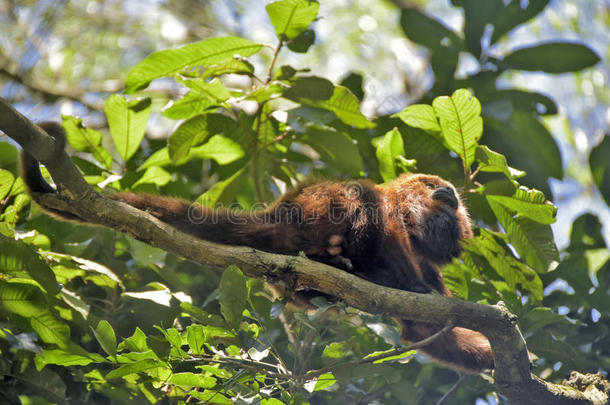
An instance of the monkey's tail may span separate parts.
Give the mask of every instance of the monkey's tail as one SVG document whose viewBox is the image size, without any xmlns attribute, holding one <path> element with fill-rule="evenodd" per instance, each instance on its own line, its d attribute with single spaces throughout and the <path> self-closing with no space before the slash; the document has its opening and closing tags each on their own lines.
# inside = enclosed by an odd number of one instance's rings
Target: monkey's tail
<svg viewBox="0 0 610 405">
<path fill-rule="evenodd" d="M 73 221 L 84 222 L 78 217 L 70 213 L 57 210 L 40 204 L 37 194 L 54 193 L 57 191 L 51 185 L 47 183 L 41 173 L 39 162 L 28 152 L 22 149 L 20 153 L 20 174 L 26 186 L 28 192 L 32 199 L 38 203 L 43 209 L 51 215 L 60 219 Z M 53 122 L 44 122 L 37 125 L 55 139 L 56 143 L 55 150 L 60 151 L 64 149 L 66 141 L 66 136 L 63 128 L 59 123 Z"/>
<path fill-rule="evenodd" d="M 420 349 L 425 353 L 434 359 L 451 367 L 457 370 L 469 373 L 477 373 L 485 370 L 494 368 L 493 353 L 489 342 L 485 336 L 478 332 L 460 327 L 456 327 L 451 330 L 443 334 L 426 346 Z M 405 340 L 413 342 L 419 341 L 430 336 L 438 331 L 442 328 L 436 325 L 403 320 L 398 320 L 402 326 L 402 336 Z"/>
</svg>

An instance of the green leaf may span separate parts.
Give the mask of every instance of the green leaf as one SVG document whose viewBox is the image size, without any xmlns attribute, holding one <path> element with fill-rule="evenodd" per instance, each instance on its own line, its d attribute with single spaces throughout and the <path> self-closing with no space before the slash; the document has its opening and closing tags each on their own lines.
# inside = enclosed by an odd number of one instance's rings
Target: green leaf
<svg viewBox="0 0 610 405">
<path fill-rule="evenodd" d="M 214 111 L 216 108 L 214 101 L 205 95 L 195 91 L 191 91 L 178 100 L 172 100 L 165 108 L 162 113 L 165 117 L 176 120 L 181 119 L 189 119 L 197 115 L 205 113 L 207 111 Z"/>
<path fill-rule="evenodd" d="M 484 172 L 496 172 L 505 174 L 508 179 L 515 179 L 524 176 L 526 173 L 508 166 L 505 156 L 499 153 L 493 151 L 486 146 L 478 146 L 476 150 L 475 157 L 479 165 L 480 170 Z"/>
<path fill-rule="evenodd" d="M 557 114 L 558 110 L 555 101 L 544 94 L 514 89 L 486 89 L 478 96 L 483 105 L 483 114 L 500 117 L 505 116 L 508 108 L 524 110 L 531 114 L 550 115 Z M 510 107 L 506 105 L 510 101 Z"/>
<path fill-rule="evenodd" d="M 227 194 L 232 191 L 233 191 L 233 187 L 237 186 L 240 182 L 242 176 L 245 172 L 245 168 L 241 168 L 228 178 L 222 181 L 216 183 L 207 191 L 203 194 L 197 198 L 196 202 L 201 205 L 209 207 L 214 206 L 218 202 Z"/>
<path fill-rule="evenodd" d="M 27 319 L 35 332 L 37 332 L 41 340 L 47 343 L 57 344 L 60 348 L 64 349 L 69 346 L 70 332 L 70 327 L 60 320 L 55 316 L 46 302 L 40 289 L 34 285 L 14 282 L 10 283 L 0 281 L 0 306 L 6 310 Z"/>
<path fill-rule="evenodd" d="M 238 327 L 242 319 L 242 313 L 246 306 L 247 296 L 247 291 L 246 278 L 243 274 L 240 269 L 235 266 L 229 266 L 223 273 L 220 283 L 219 290 L 219 298 L 221 313 L 227 322 L 228 325 L 234 328 Z"/>
<path fill-rule="evenodd" d="M 328 373 L 321 374 L 317 379 L 314 389 L 314 391 L 320 391 L 325 389 L 335 384 L 336 383 L 336 379 L 332 373 L 328 372 Z"/>
<path fill-rule="evenodd" d="M 440 119 L 441 132 L 446 142 L 450 149 L 461 157 L 465 167 L 470 167 L 474 161 L 476 148 L 483 131 L 483 122 L 481 116 L 481 106 L 476 97 L 472 96 L 468 90 L 462 89 L 458 89 L 453 93 L 451 97 L 443 96 L 435 98 L 432 104 L 436 114 Z"/>
<path fill-rule="evenodd" d="M 172 384 L 190 388 L 213 388 L 216 384 L 216 378 L 209 376 L 205 376 L 201 374 L 197 374 L 189 372 L 184 372 L 180 373 L 173 373 L 168 382 Z"/>
<path fill-rule="evenodd" d="M 137 326 L 133 335 L 122 342 L 120 346 L 123 345 L 131 352 L 146 352 L 150 349 L 147 344 L 147 337 L 145 333 Z"/>
<path fill-rule="evenodd" d="M 92 329 L 95 336 L 97 340 L 102 348 L 108 355 L 112 356 L 116 356 L 117 348 L 117 343 L 115 334 L 113 329 L 111 325 L 105 320 L 101 320 L 95 329 Z"/>
<path fill-rule="evenodd" d="M 306 53 L 310 47 L 314 44 L 316 36 L 314 29 L 307 29 L 300 34 L 295 38 L 287 42 L 287 47 L 292 51 L 298 53 Z"/>
<path fill-rule="evenodd" d="M 277 37 L 284 40 L 294 38 L 306 30 L 309 26 L 317 17 L 319 7 L 319 3 L 309 0 L 281 0 L 269 4 L 265 7 L 276 32 Z"/>
<path fill-rule="evenodd" d="M 347 342 L 332 342 L 329 344 L 327 344 L 323 351 L 322 356 L 333 359 L 339 359 L 347 356 L 350 351 L 347 346 Z"/>
<path fill-rule="evenodd" d="M 320 77 L 312 76 L 310 77 L 302 77 L 297 79 L 283 92 L 283 96 L 294 101 L 299 101 L 299 99 L 304 98 L 311 100 L 327 100 L 331 98 L 334 92 L 334 87 L 333 83 L 326 79 Z"/>
<path fill-rule="evenodd" d="M 163 115 L 169 118 L 176 119 L 187 119 L 203 113 L 209 110 L 214 110 L 231 97 L 230 93 L 220 80 L 216 78 L 209 82 L 200 78 L 187 80 L 179 80 L 179 82 L 190 88 L 190 92 L 180 99 L 171 101 L 163 111 Z"/>
<path fill-rule="evenodd" d="M 189 158 L 197 157 L 203 159 L 214 159 L 219 165 L 225 165 L 233 162 L 243 157 L 245 153 L 242 148 L 241 145 L 229 138 L 222 135 L 215 135 L 210 138 L 208 142 L 200 146 L 191 148 L 189 155 Z"/>
<path fill-rule="evenodd" d="M 191 396 L 200 401 L 204 404 L 231 405 L 235 403 L 229 399 L 221 393 L 216 391 L 206 390 L 203 392 L 193 390 L 189 392 L 189 396 Z"/>
<path fill-rule="evenodd" d="M 335 86 L 333 94 L 331 98 L 327 100 L 318 100 L 300 99 L 299 101 L 304 104 L 325 109 L 334 113 L 342 121 L 346 124 L 362 129 L 372 128 L 376 125 L 370 121 L 360 112 L 358 99 L 346 88 L 341 86 Z"/>
<path fill-rule="evenodd" d="M 463 46 L 462 41 L 454 32 L 435 19 L 430 17 L 424 13 L 414 8 L 402 8 L 400 24 L 407 37 L 412 41 L 425 46 L 434 50 L 441 51 L 449 47 L 461 48 Z"/>
<path fill-rule="evenodd" d="M 547 201 L 543 193 L 534 189 L 530 190 L 523 186 L 516 188 L 514 182 L 492 182 L 477 190 L 483 194 L 488 200 L 498 203 L 522 216 L 543 224 L 551 224 L 555 222 L 557 209 L 553 204 Z"/>
<path fill-rule="evenodd" d="M 519 49 L 507 55 L 502 62 L 504 68 L 509 69 L 518 69 L 530 71 L 543 71 L 549 73 L 561 73 L 578 71 L 596 64 L 601 60 L 599 56 L 587 46 L 581 44 L 565 42 L 552 42 L 543 44 Z"/>
<path fill-rule="evenodd" d="M 392 115 L 392 117 L 398 117 L 406 124 L 412 127 L 422 129 L 429 132 L 440 132 L 441 128 L 434 110 L 432 106 L 423 104 L 415 104 L 407 107 L 401 112 Z"/>
<path fill-rule="evenodd" d="M 179 82 L 194 91 L 207 97 L 216 104 L 220 104 L 230 98 L 231 94 L 221 81 L 217 77 L 209 82 L 200 78 L 195 79 L 179 80 Z"/>
<path fill-rule="evenodd" d="M 300 141 L 311 146 L 320 154 L 323 161 L 327 162 L 338 169 L 355 177 L 360 176 L 363 170 L 363 160 L 357 145 L 353 139 L 343 132 L 336 132 L 328 130 L 310 129 L 306 135 L 299 138 Z"/>
<path fill-rule="evenodd" d="M 153 359 L 145 359 L 137 362 L 126 364 L 122 366 L 117 369 L 111 371 L 104 377 L 107 379 L 114 379 L 148 370 L 156 368 L 169 368 L 166 364 L 157 360 Z"/>
<path fill-rule="evenodd" d="M 534 302 L 541 302 L 543 295 L 543 285 L 541 280 L 537 273 L 530 267 L 519 261 L 509 252 L 507 248 L 499 244 L 492 232 L 482 229 L 480 236 L 470 239 L 465 242 L 466 251 L 474 256 L 478 255 L 485 259 L 487 263 L 501 278 L 509 287 L 511 295 L 518 287 L 524 292 L 528 292 Z M 496 285 L 499 285 L 488 275 L 487 277 Z"/>
<path fill-rule="evenodd" d="M 62 117 L 62 124 L 66 132 L 66 136 L 68 141 L 73 148 L 78 151 L 91 153 L 95 159 L 103 165 L 106 169 L 110 169 L 112 166 L 112 158 L 109 152 L 101 145 L 102 139 L 101 133 L 93 129 L 84 127 L 81 119 L 64 115 Z"/>
<path fill-rule="evenodd" d="M 51 350 L 45 349 L 42 354 L 37 356 L 40 360 L 39 360 L 43 365 L 52 364 L 65 367 L 76 366 L 84 366 L 94 362 L 104 362 L 104 358 L 98 355 L 94 360 L 95 355 L 90 357 L 80 354 L 72 353 L 68 351 L 55 349 Z"/>
<path fill-rule="evenodd" d="M 12 173 L 7 170 L 0 169 L 0 200 L 3 200 L 9 193 L 11 189 L 14 182 L 15 178 Z"/>
<path fill-rule="evenodd" d="M 515 110 L 511 115 L 501 120 L 486 115 L 485 119 L 486 143 L 492 149 L 511 157 L 511 164 L 527 172 L 528 183 L 534 183 L 537 188 L 544 189 L 549 177 L 563 178 L 563 171 L 561 155 L 557 144 L 548 130 L 532 113 L 521 110 Z M 527 148 L 521 147 L 528 144 Z"/>
<path fill-rule="evenodd" d="M 145 170 L 151 167 L 158 166 L 164 166 L 168 165 L 172 163 L 169 153 L 168 147 L 165 147 L 158 150 L 148 157 L 142 164 L 142 165 L 137 168 L 137 171 Z"/>
<path fill-rule="evenodd" d="M 260 401 L 260 405 L 285 405 L 285 403 L 277 399 L 273 398 L 265 398 Z"/>
<path fill-rule="evenodd" d="M 252 76 L 254 72 L 254 66 L 248 61 L 244 59 L 238 58 L 234 58 L 206 68 L 201 76 L 202 79 L 206 79 L 211 77 L 215 77 L 227 74 L 239 74 L 243 75 Z"/>
<path fill-rule="evenodd" d="M 120 95 L 114 94 L 109 97 L 105 104 L 105 110 L 114 143 L 120 155 L 124 161 L 128 161 L 138 149 L 145 134 L 146 126 L 151 110 L 151 100 L 148 98 L 132 100 L 129 101 Z"/>
<path fill-rule="evenodd" d="M 192 353 L 196 355 L 204 354 L 203 346 L 207 339 L 205 333 L 203 326 L 198 324 L 194 324 L 187 327 L 187 340 L 188 344 L 191 349 Z"/>
<path fill-rule="evenodd" d="M 0 272 L 8 274 L 22 272 L 26 272 L 44 288 L 49 295 L 53 296 L 60 292 L 60 287 L 52 270 L 42 259 L 38 253 L 30 246 L 20 241 L 13 240 L 0 235 Z"/>
<path fill-rule="evenodd" d="M 593 179 L 605 202 L 610 206 L 610 136 L 606 135 L 600 144 L 593 148 L 590 153 L 589 162 Z"/>
<path fill-rule="evenodd" d="M 379 171 L 384 181 L 389 181 L 395 179 L 397 175 L 396 168 L 396 159 L 400 156 L 404 156 L 405 154 L 402 136 L 396 127 L 386 133 L 381 141 L 377 145 L 376 154 L 379 164 Z"/>
<path fill-rule="evenodd" d="M 505 230 L 511 243 L 519 254 L 527 264 L 539 273 L 547 272 L 551 267 L 559 258 L 557 248 L 554 242 L 553 234 L 550 226 L 538 223 L 528 218 L 519 216 L 515 217 L 504 205 L 494 201 L 493 196 L 486 196 L 487 200 L 491 208 L 499 222 Z"/>
<path fill-rule="evenodd" d="M 19 380 L 24 393 L 23 395 L 19 395 L 19 404 L 26 405 L 40 405 L 63 404 L 67 403 L 66 392 L 66 384 L 60 376 L 49 368 L 45 368 L 39 371 L 31 366 L 19 371 Z M 33 393 L 38 392 L 43 397 L 26 397 L 25 392 Z M 35 401 L 40 398 L 42 400 Z"/>
<path fill-rule="evenodd" d="M 213 65 L 238 55 L 245 57 L 257 53 L 263 46 L 246 39 L 235 37 L 210 38 L 175 49 L 160 51 L 153 53 L 133 68 L 128 75 L 125 92 L 131 93 L 145 87 L 154 79 L 172 75 L 189 67 Z"/>
<path fill-rule="evenodd" d="M 145 173 L 130 187 L 135 188 L 142 184 L 153 184 L 161 187 L 167 185 L 171 180 L 171 174 L 160 167 L 154 166 L 147 169 Z"/>
<path fill-rule="evenodd" d="M 546 8 L 550 0 L 539 0 L 535 1 L 528 1 L 526 7 L 523 7 L 523 2 L 513 1 L 509 2 L 497 15 L 493 23 L 494 27 L 490 43 L 493 44 L 497 42 L 502 36 L 518 25 L 526 22 L 537 15 Z M 477 4 L 481 4 L 475 0 L 471 0 L 476 14 L 476 8 Z"/>
</svg>

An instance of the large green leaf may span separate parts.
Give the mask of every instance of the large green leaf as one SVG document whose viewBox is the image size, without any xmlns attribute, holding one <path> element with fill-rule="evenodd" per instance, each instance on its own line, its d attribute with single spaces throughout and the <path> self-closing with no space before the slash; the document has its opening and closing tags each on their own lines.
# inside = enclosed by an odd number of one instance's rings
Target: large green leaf
<svg viewBox="0 0 610 405">
<path fill-rule="evenodd" d="M 469 240 L 465 243 L 466 253 L 473 253 L 484 258 L 486 262 L 493 270 L 510 288 L 513 292 L 517 288 L 530 293 L 533 300 L 537 302 L 541 302 L 543 295 L 543 284 L 538 274 L 530 267 L 517 260 L 508 250 L 497 241 L 492 232 L 483 229 L 480 236 Z"/>
<path fill-rule="evenodd" d="M 535 187 L 549 193 L 548 177 L 563 178 L 563 170 L 560 151 L 556 143 L 546 127 L 540 122 L 531 113 L 520 110 L 516 110 L 509 116 L 501 120 L 485 116 L 485 142 L 491 149 L 510 157 L 510 164 L 528 173 L 522 182 Z"/>
<path fill-rule="evenodd" d="M 312 100 L 327 100 L 331 98 L 334 92 L 334 87 L 332 82 L 324 78 L 313 76 L 309 77 L 302 77 L 297 79 L 289 85 L 291 86 L 284 91 L 282 96 L 297 101 L 301 98 L 306 98 Z"/>
<path fill-rule="evenodd" d="M 8 283 L 0 280 L 0 306 L 6 310 L 22 317 L 28 320 L 32 328 L 38 335 L 43 342 L 55 344 L 62 349 L 66 349 L 70 343 L 70 327 L 57 317 L 44 298 L 41 290 L 36 286 L 29 284 L 12 282 Z"/>
<path fill-rule="evenodd" d="M 402 111 L 391 116 L 394 117 L 398 117 L 406 124 L 412 127 L 423 129 L 424 131 L 431 132 L 439 132 L 442 131 L 433 107 L 425 104 L 415 104 L 407 107 Z"/>
<path fill-rule="evenodd" d="M 243 157 L 245 154 L 240 144 L 225 136 L 221 135 L 214 135 L 203 145 L 191 148 L 189 155 L 189 157 L 197 157 L 203 159 L 214 159 L 218 164 L 225 165 L 233 162 Z"/>
<path fill-rule="evenodd" d="M 479 164 L 479 167 L 482 172 L 496 172 L 505 174 L 507 178 L 512 179 L 518 178 L 524 176 L 525 172 L 513 168 L 507 165 L 505 156 L 499 153 L 493 151 L 486 146 L 478 146 L 475 155 L 476 160 Z"/>
<path fill-rule="evenodd" d="M 241 74 L 249 76 L 252 76 L 254 72 L 254 67 L 251 63 L 244 59 L 238 58 L 234 58 L 215 65 L 207 67 L 201 76 L 202 79 L 206 79 L 211 77 L 215 77 L 227 74 Z"/>
<path fill-rule="evenodd" d="M 311 129 L 306 135 L 299 138 L 299 140 L 315 149 L 321 156 L 322 160 L 338 169 L 355 177 L 360 176 L 363 169 L 363 161 L 357 144 L 346 133 L 327 130 Z"/>
<path fill-rule="evenodd" d="M 234 328 L 238 327 L 242 319 L 242 313 L 246 307 L 246 303 L 248 294 L 246 282 L 246 278 L 243 274 L 240 269 L 235 266 L 229 266 L 223 273 L 220 283 L 219 290 L 219 297 L 221 312 L 228 325 Z"/>
<path fill-rule="evenodd" d="M 545 95 L 540 93 L 514 89 L 497 89 L 484 89 L 478 96 L 483 106 L 483 114 L 501 117 L 507 114 L 507 102 L 514 109 L 524 110 L 532 114 L 549 115 L 557 114 L 557 105 L 553 99 Z"/>
<path fill-rule="evenodd" d="M 510 1 L 507 5 L 504 1 L 505 7 L 497 15 L 492 23 L 494 27 L 490 42 L 490 44 L 494 44 L 496 42 L 505 34 L 520 24 L 524 23 L 537 15 L 546 8 L 550 0 L 538 0 L 534 1 L 528 1 L 523 8 L 524 2 L 518 1 Z M 481 4 L 475 0 L 470 0 L 476 13 L 476 8 L 477 4 Z"/>
<path fill-rule="evenodd" d="M 0 169 L 0 201 L 4 199 L 9 193 L 13 185 L 15 178 L 13 174 L 7 170 Z"/>
<path fill-rule="evenodd" d="M 95 336 L 97 340 L 102 348 L 107 354 L 111 356 L 115 356 L 117 351 L 117 343 L 115 333 L 111 325 L 105 320 L 101 320 L 95 329 L 92 329 Z"/>
<path fill-rule="evenodd" d="M 487 196 L 487 200 L 498 221 L 507 233 L 510 242 L 525 262 L 539 273 L 547 272 L 551 267 L 559 258 L 557 248 L 554 242 L 553 234 L 550 226 L 536 222 L 526 217 L 518 216 L 514 216 L 512 211 L 504 207 L 504 205 L 497 202 L 491 196 Z"/>
<path fill-rule="evenodd" d="M 101 133 L 93 129 L 85 127 L 82 123 L 82 119 L 64 115 L 62 118 L 62 123 L 65 130 L 68 141 L 73 148 L 78 151 L 91 153 L 97 161 L 101 163 L 106 169 L 110 169 L 112 166 L 112 158 L 109 152 L 101 145 L 102 139 Z"/>
<path fill-rule="evenodd" d="M 168 143 L 169 156 L 175 161 L 179 161 L 187 156 L 189 151 L 192 146 L 197 145 L 206 140 L 210 134 L 208 127 L 208 119 L 207 115 L 198 115 L 182 123 L 169 138 Z"/>
<path fill-rule="evenodd" d="M 220 201 L 225 199 L 225 195 L 231 194 L 240 183 L 242 177 L 246 172 L 244 168 L 241 168 L 225 180 L 217 182 L 207 191 L 197 198 L 197 203 L 205 206 L 212 207 Z"/>
<path fill-rule="evenodd" d="M 415 42 L 437 51 L 440 51 L 450 46 L 461 48 L 463 41 L 451 30 L 437 20 L 414 8 L 403 8 L 401 14 L 401 26 L 404 32 L 409 39 Z"/>
<path fill-rule="evenodd" d="M 589 162 L 593 179 L 602 196 L 608 205 L 610 205 L 610 136 L 606 135 L 601 143 L 592 149 L 589 158 Z"/>
<path fill-rule="evenodd" d="M 555 222 L 557 209 L 553 204 L 547 201 L 543 193 L 535 189 L 531 190 L 524 187 L 515 188 L 514 193 L 507 194 L 503 193 L 498 193 L 487 185 L 487 187 L 483 187 L 482 190 L 488 201 L 494 201 L 513 211 L 520 216 L 528 218 L 539 223 L 548 225 Z M 502 182 L 494 182 L 494 184 L 498 184 Z"/>
<path fill-rule="evenodd" d="M 216 384 L 216 379 L 210 376 L 206 376 L 199 373 L 184 372 L 180 373 L 174 373 L 170 378 L 168 382 L 172 384 L 190 388 L 213 388 Z"/>
<path fill-rule="evenodd" d="M 212 99 L 205 95 L 195 91 L 190 91 L 183 97 L 179 99 L 171 101 L 162 112 L 165 117 L 176 120 L 183 119 L 189 119 L 197 115 L 205 113 L 207 110 L 212 111 L 217 109 L 217 107 Z"/>
<path fill-rule="evenodd" d="M 543 44 L 527 47 L 516 50 L 506 56 L 503 60 L 503 67 L 507 69 L 518 69 L 532 71 L 543 71 L 549 73 L 557 73 L 574 72 L 594 65 L 601 60 L 599 56 L 587 46 L 580 44 L 565 42 L 551 42 Z"/>
<path fill-rule="evenodd" d="M 124 161 L 128 161 L 138 149 L 145 134 L 146 126 L 151 110 L 151 100 L 147 98 L 128 101 L 122 96 L 116 94 L 110 96 L 105 104 L 105 110 L 108 120 L 109 126 L 115 146 Z"/>
<path fill-rule="evenodd" d="M 51 349 L 52 350 L 46 349 L 37 357 L 37 364 L 47 365 L 48 363 L 65 367 L 76 366 L 84 366 L 94 362 L 104 362 L 105 360 L 103 357 L 97 354 L 90 354 L 86 355 L 81 353 L 74 353 L 65 350 Z"/>
<path fill-rule="evenodd" d="M 446 143 L 452 151 L 459 155 L 464 163 L 464 167 L 470 167 L 474 161 L 476 148 L 483 131 L 483 122 L 480 115 L 481 111 L 481 106 L 478 100 L 470 94 L 469 90 L 459 89 L 454 92 L 451 97 L 444 96 L 435 98 L 432 104 L 436 114 L 439 118 L 441 128 L 441 132 Z"/>
<path fill-rule="evenodd" d="M 17 241 L 0 235 L 0 272 L 7 274 L 25 272 L 35 280 L 52 296 L 56 294 L 60 291 L 60 287 L 51 268 L 43 261 L 38 253 L 30 246 L 21 241 Z"/>
<path fill-rule="evenodd" d="M 154 166 L 147 169 L 143 175 L 130 187 L 135 188 L 140 185 L 145 184 L 153 184 L 160 187 L 167 185 L 171 180 L 171 174 L 162 168 L 157 166 Z"/>
<path fill-rule="evenodd" d="M 479 58 L 481 51 L 481 40 L 484 34 L 486 27 L 490 22 L 494 21 L 497 15 L 503 7 L 503 0 L 487 0 L 483 1 L 471 0 L 461 0 L 461 5 L 464 9 L 464 33 L 467 47 L 473 55 Z"/>
<path fill-rule="evenodd" d="M 389 181 L 397 177 L 396 166 L 396 160 L 398 156 L 404 156 L 405 154 L 403 140 L 401 135 L 397 128 L 395 128 L 386 133 L 382 139 L 378 144 L 376 150 L 376 154 L 379 164 L 379 171 L 384 181 Z"/>
<path fill-rule="evenodd" d="M 360 112 L 358 99 L 346 88 L 341 86 L 335 86 L 333 94 L 331 98 L 326 100 L 311 100 L 303 98 L 298 100 L 303 104 L 321 108 L 331 111 L 342 121 L 346 124 L 362 129 L 368 128 L 372 128 L 376 125 L 370 121 Z"/>
<path fill-rule="evenodd" d="M 210 38 L 175 49 L 160 51 L 151 54 L 130 71 L 126 83 L 126 93 L 131 93 L 147 86 L 152 80 L 175 74 L 188 67 L 213 65 L 238 55 L 246 57 L 258 52 L 263 46 L 246 39 L 235 37 Z"/>
<path fill-rule="evenodd" d="M 265 7 L 279 39 L 293 39 L 306 30 L 309 26 L 317 17 L 319 6 L 319 2 L 308 0 L 281 0 L 269 4 Z"/>
<path fill-rule="evenodd" d="M 170 368 L 167 364 L 154 359 L 143 359 L 145 360 L 138 361 L 131 363 L 126 364 L 116 369 L 111 371 L 106 375 L 106 379 L 113 379 L 122 377 L 131 374 L 133 374 L 158 368 Z"/>
<path fill-rule="evenodd" d="M 499 39 L 510 30 L 534 17 L 544 9 L 550 0 L 539 0 L 526 2 L 526 6 L 523 8 L 524 2 L 518 1 L 486 0 L 484 1 L 474 0 L 460 0 L 459 5 L 464 8 L 465 20 L 465 26 L 464 31 L 468 47 L 471 52 L 478 57 L 481 52 L 481 44 L 482 40 L 485 36 L 485 30 L 490 26 L 493 28 L 491 36 L 490 44 L 494 44 Z"/>
</svg>

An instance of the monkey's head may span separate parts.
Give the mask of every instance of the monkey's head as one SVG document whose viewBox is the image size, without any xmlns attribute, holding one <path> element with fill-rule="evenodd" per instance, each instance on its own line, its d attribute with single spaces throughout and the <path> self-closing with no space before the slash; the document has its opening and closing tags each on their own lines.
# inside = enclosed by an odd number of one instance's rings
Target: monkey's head
<svg viewBox="0 0 610 405">
<path fill-rule="evenodd" d="M 386 186 L 396 191 L 396 197 L 399 201 L 401 214 L 415 245 L 419 247 L 428 257 L 439 263 L 447 262 L 461 253 L 461 247 L 458 240 L 473 237 L 469 215 L 454 186 L 449 182 L 435 175 L 421 174 L 403 174 Z"/>
</svg>

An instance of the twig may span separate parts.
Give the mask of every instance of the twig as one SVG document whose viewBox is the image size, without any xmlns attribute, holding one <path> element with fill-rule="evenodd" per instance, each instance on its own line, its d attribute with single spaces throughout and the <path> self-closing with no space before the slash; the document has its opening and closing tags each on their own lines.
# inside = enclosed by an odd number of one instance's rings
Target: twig
<svg viewBox="0 0 610 405">
<path fill-rule="evenodd" d="M 442 335 L 446 333 L 454 327 L 452 323 L 448 322 L 441 330 L 426 338 L 408 345 L 404 347 L 396 348 L 392 351 L 369 357 L 362 359 L 352 361 L 341 365 L 344 366 L 356 366 L 369 363 L 373 363 L 379 360 L 394 356 L 399 355 L 408 351 L 420 348 L 426 346 L 431 343 Z M 331 372 L 339 365 L 337 364 L 320 369 L 310 371 L 299 377 L 305 379 L 310 379 L 312 378 L 328 372 Z"/>
<path fill-rule="evenodd" d="M 460 374 L 458 379 L 454 385 L 437 401 L 436 405 L 442 405 L 445 400 L 449 398 L 461 384 L 464 380 L 466 376 L 466 374 Z"/>
</svg>

